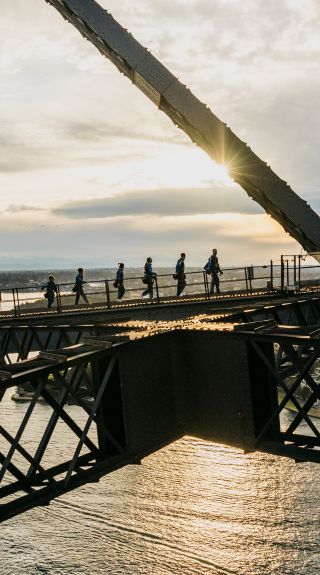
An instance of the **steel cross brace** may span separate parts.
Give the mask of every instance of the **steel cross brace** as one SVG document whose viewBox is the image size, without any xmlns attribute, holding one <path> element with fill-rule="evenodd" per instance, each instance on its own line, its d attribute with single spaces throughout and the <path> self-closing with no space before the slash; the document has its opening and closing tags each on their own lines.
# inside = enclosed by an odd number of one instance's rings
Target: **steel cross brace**
<svg viewBox="0 0 320 575">
<path fill-rule="evenodd" d="M 46 365 L 41 369 L 37 368 L 30 378 L 35 390 L 34 395 L 25 413 L 14 437 L 1 425 L 0 430 L 0 435 L 6 439 L 10 446 L 6 456 L 0 453 L 0 460 L 2 467 L 0 473 L 0 482 L 9 473 L 14 480 L 0 487 L 0 498 L 15 496 L 15 500 L 7 502 L 0 506 L 0 522 L 19 513 L 23 510 L 48 501 L 60 494 L 90 480 L 91 476 L 95 480 L 109 470 L 120 467 L 132 458 L 103 423 L 99 422 L 100 428 L 115 450 L 117 454 L 103 458 L 98 446 L 93 443 L 88 435 L 92 423 L 98 424 L 96 414 L 105 390 L 117 361 L 117 354 L 108 355 L 104 364 L 106 369 L 101 372 L 101 380 L 97 387 L 97 392 L 91 406 L 87 405 L 78 394 L 80 383 L 84 380 L 82 376 L 90 362 L 81 358 L 78 363 L 72 358 L 73 363 L 69 369 L 63 364 Z M 59 417 L 78 438 L 78 442 L 72 458 L 52 467 L 45 468 L 40 462 L 48 446 Z M 32 414 L 40 394 L 54 410 L 53 411 L 41 438 L 34 456 L 29 453 L 26 447 L 21 444 L 21 440 Z M 79 427 L 71 416 L 64 409 L 67 399 L 71 394 L 79 406 L 88 416 L 83 428 Z M 60 385 L 61 391 L 57 401 L 45 386 L 51 373 Z M 24 472 L 12 461 L 16 450 L 29 465 L 28 471 Z M 90 361 L 95 363 L 97 355 L 101 357 L 101 350 L 91 353 Z M 89 452 L 80 454 L 85 444 Z M 25 496 L 18 495 L 22 490 L 29 494 Z M 11 380 L 6 387 L 12 387 L 13 383 Z M 1 391 L 1 398 L 4 393 L 4 387 Z M 64 472 L 64 478 L 60 478 Z"/>
<path fill-rule="evenodd" d="M 44 351 L 48 349 L 50 344 L 50 350 L 59 349 L 65 345 L 68 346 L 78 344 L 81 338 L 83 331 L 83 326 L 56 325 L 22 326 L 0 326 L 0 352 L 5 359 L 7 363 L 12 363 L 11 354 L 16 352 L 18 356 L 17 361 L 28 359 L 30 351 Z"/>
<path fill-rule="evenodd" d="M 296 444 L 301 444 L 304 437 L 304 444 L 312 444 L 312 447 L 316 446 L 320 446 L 320 433 L 308 414 L 310 409 L 320 396 L 320 387 L 314 380 L 310 374 L 310 371 L 314 365 L 315 361 L 320 357 L 320 341 L 316 343 L 312 342 L 314 349 L 305 362 L 302 362 L 298 352 L 295 351 L 292 344 L 280 342 L 286 352 L 287 356 L 291 361 L 297 375 L 291 386 L 289 388 L 275 367 L 264 354 L 257 342 L 251 339 L 250 343 L 260 357 L 279 386 L 285 393 L 284 397 L 257 437 L 253 447 L 256 448 L 263 442 L 267 432 L 275 418 L 279 416 L 290 400 L 297 410 L 297 415 L 287 430 L 281 434 L 286 441 L 290 441 Z M 299 403 L 294 395 L 300 384 L 305 379 L 310 386 L 313 392 L 303 406 Z M 315 437 L 309 437 L 301 434 L 297 435 L 293 433 L 303 419 L 313 433 Z"/>
</svg>

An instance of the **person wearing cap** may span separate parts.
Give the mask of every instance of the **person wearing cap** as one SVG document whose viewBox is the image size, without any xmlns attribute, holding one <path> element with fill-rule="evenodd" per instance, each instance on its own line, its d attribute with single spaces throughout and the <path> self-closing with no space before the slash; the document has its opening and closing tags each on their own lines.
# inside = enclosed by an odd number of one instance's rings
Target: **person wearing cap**
<svg viewBox="0 0 320 575">
<path fill-rule="evenodd" d="M 78 305 L 80 297 L 81 296 L 87 304 L 88 303 L 89 303 L 88 299 L 83 289 L 83 285 L 86 283 L 83 278 L 83 272 L 84 272 L 83 268 L 78 268 L 78 273 L 76 276 L 74 289 L 76 289 L 75 293 L 76 293 L 75 301 L 75 305 Z"/>
<path fill-rule="evenodd" d="M 144 276 L 143 280 L 147 285 L 147 287 L 145 291 L 141 294 L 142 299 L 148 296 L 153 299 L 153 284 L 154 280 L 156 277 L 156 273 L 153 272 L 152 265 L 152 259 L 151 257 L 147 257 L 146 262 L 144 266 Z"/>
<path fill-rule="evenodd" d="M 220 267 L 217 255 L 217 250 L 213 248 L 212 254 L 209 258 L 207 263 L 204 268 L 211 276 L 211 283 L 210 294 L 214 294 L 214 287 L 216 287 L 216 292 L 220 294 L 220 284 L 219 275 L 223 275 L 223 272 Z"/>
<path fill-rule="evenodd" d="M 118 300 L 120 301 L 124 295 L 126 290 L 125 291 L 124 282 L 124 263 L 120 262 L 119 264 L 118 262 L 118 268 L 116 276 L 116 282 L 118 289 Z"/>
<path fill-rule="evenodd" d="M 181 296 L 183 291 L 186 286 L 185 264 L 184 262 L 185 260 L 186 255 L 185 253 L 181 253 L 180 257 L 177 262 L 175 270 L 176 271 L 175 275 L 177 280 L 177 297 Z"/>
<path fill-rule="evenodd" d="M 47 306 L 49 310 L 54 302 L 55 295 L 57 292 L 57 287 L 54 280 L 54 276 L 53 275 L 49 275 L 47 284 L 41 288 L 41 290 L 46 289 L 46 291 L 44 295 L 47 300 Z"/>
</svg>

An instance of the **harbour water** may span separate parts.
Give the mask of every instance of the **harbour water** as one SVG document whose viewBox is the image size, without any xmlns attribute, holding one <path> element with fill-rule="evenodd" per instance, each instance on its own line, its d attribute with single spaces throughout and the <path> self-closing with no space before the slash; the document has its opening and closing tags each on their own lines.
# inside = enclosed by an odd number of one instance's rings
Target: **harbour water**
<svg viewBox="0 0 320 575">
<path fill-rule="evenodd" d="M 0 575 L 36 575 L 40 574 L 61 575 L 149 575 L 317 575 L 320 570 L 320 467 L 310 463 L 296 464 L 291 460 L 258 453 L 245 455 L 239 450 L 187 437 L 146 458 L 141 465 L 128 466 L 101 479 L 99 483 L 92 483 L 55 500 L 48 506 L 35 509 L 1 524 L 0 554 Z M 20 420 L 27 405 L 11 401 L 9 393 L 0 406 L 0 419 L 6 418 L 13 426 Z M 46 406 L 38 403 L 34 420 L 33 438 L 39 437 L 48 415 Z M 56 441 L 57 459 L 68 451 L 68 444 L 61 430 L 60 440 Z M 69 406 L 69 410 L 78 410 L 77 406 Z M 29 448 L 33 440 L 28 437 Z"/>
</svg>

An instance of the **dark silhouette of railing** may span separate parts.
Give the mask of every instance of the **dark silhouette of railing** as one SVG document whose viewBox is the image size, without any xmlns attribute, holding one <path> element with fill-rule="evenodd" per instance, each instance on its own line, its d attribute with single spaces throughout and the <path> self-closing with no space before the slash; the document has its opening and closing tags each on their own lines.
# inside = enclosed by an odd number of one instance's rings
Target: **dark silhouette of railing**
<svg viewBox="0 0 320 575">
<path fill-rule="evenodd" d="M 301 266 L 302 256 L 281 256 L 280 264 L 272 261 L 267 265 L 223 268 L 223 274 L 220 278 L 221 296 L 241 294 L 247 294 L 281 292 L 296 292 L 310 290 L 317 287 L 320 283 L 320 265 Z M 177 281 L 173 279 L 173 273 L 159 273 L 154 280 L 154 296 L 151 303 L 159 304 L 171 301 L 185 301 L 186 297 L 208 299 L 219 294 L 211 293 L 211 277 L 203 270 L 186 271 L 186 287 L 182 296 L 178 298 L 176 294 L 177 286 Z M 84 304 L 80 298 L 80 309 L 98 305 L 108 308 L 129 302 L 139 302 L 139 304 L 150 304 L 151 300 L 141 300 L 141 292 L 146 287 L 142 284 L 142 275 L 127 276 L 124 283 L 126 291 L 125 298 L 117 302 L 117 290 L 113 285 L 115 278 L 103 278 L 96 280 L 87 280 L 84 289 L 91 305 Z M 0 290 L 0 302 L 2 299 L 2 314 L 17 317 L 34 313 L 47 309 L 46 300 L 40 286 L 34 286 L 5 287 Z M 57 292 L 54 304 L 48 312 L 52 313 L 61 313 L 75 307 L 75 295 L 72 291 L 74 281 L 57 283 Z"/>
</svg>

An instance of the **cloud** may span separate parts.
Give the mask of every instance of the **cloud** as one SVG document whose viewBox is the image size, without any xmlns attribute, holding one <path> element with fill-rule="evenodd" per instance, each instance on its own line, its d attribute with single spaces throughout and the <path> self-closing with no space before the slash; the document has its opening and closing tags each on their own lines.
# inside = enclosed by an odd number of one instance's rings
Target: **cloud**
<svg viewBox="0 0 320 575">
<path fill-rule="evenodd" d="M 118 126 L 114 123 L 95 120 L 82 122 L 71 119 L 61 122 L 46 121 L 37 119 L 27 122 L 23 120 L 12 123 L 3 119 L 1 126 L 0 143 L 2 152 L 0 158 L 0 172 L 5 173 L 9 172 L 34 171 L 38 169 L 68 167 L 86 162 L 90 164 L 99 162 L 103 159 L 115 162 L 128 158 L 132 161 L 147 158 L 146 147 L 150 144 L 165 144 L 164 134 L 153 132 L 151 130 L 143 131 L 131 126 Z M 169 138 L 171 142 L 179 141 L 179 137 Z M 178 144 L 185 145 L 185 141 Z M 133 148 L 132 142 L 136 144 Z M 139 147 L 136 142 L 140 142 Z"/>
<path fill-rule="evenodd" d="M 24 212 L 34 212 L 43 211 L 43 209 L 39 207 L 23 205 L 15 204 L 11 204 L 3 211 L 13 214 Z"/>
<path fill-rule="evenodd" d="M 57 216 L 80 219 L 93 218 L 110 218 L 118 216 L 130 216 L 156 214 L 158 216 L 186 215 L 233 212 L 250 213 L 262 213 L 262 208 L 255 202 L 251 201 L 242 190 L 231 188 L 213 183 L 212 188 L 184 189 L 166 189 L 138 190 L 133 192 L 114 195 L 110 197 L 79 202 L 71 202 L 51 211 Z"/>
<path fill-rule="evenodd" d="M 216 214 L 209 216 L 167 216 L 162 218 L 141 216 L 109 219 L 107 226 L 104 220 L 70 220 L 56 228 L 51 222 L 44 230 L 40 223 L 24 229 L 20 226 L 6 224 L 0 228 L 0 243 L 4 257 L 0 257 L 0 269 L 13 269 L 19 260 L 19 267 L 25 269 L 34 267 L 44 269 L 51 267 L 72 267 L 76 269 L 80 265 L 88 267 L 114 267 L 118 261 L 125 261 L 127 266 L 142 266 L 147 256 L 151 255 L 154 259 L 155 266 L 174 265 L 177 254 L 186 251 L 188 266 L 202 266 L 214 246 L 218 248 L 220 257 L 224 266 L 239 266 L 253 263 L 262 264 L 268 263 L 272 259 L 279 259 L 279 253 L 299 253 L 299 247 L 293 239 L 286 235 L 278 224 L 263 214 L 242 215 Z"/>
</svg>

